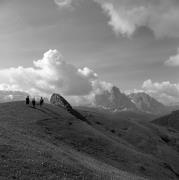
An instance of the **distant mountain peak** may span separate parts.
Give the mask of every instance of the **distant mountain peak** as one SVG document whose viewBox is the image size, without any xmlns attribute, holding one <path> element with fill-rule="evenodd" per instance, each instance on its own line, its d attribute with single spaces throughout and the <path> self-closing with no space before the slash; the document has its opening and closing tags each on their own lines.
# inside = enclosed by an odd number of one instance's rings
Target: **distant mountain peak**
<svg viewBox="0 0 179 180">
<path fill-rule="evenodd" d="M 107 91 L 107 90 L 100 94 L 95 95 L 95 102 L 96 106 L 101 107 L 114 111 L 132 110 L 136 110 L 135 104 L 133 104 L 129 98 L 123 93 L 122 94 L 118 87 L 113 86 L 110 91 Z"/>
<path fill-rule="evenodd" d="M 147 94 L 143 92 L 138 92 L 140 93 L 132 93 L 129 95 L 128 96 L 131 100 L 136 106 L 140 111 L 154 114 L 162 114 L 168 112 L 167 107 L 161 103 L 159 102 L 155 99 Z"/>
<path fill-rule="evenodd" d="M 107 90 L 103 92 L 100 94 L 95 95 L 95 105 L 102 108 L 111 110 L 112 111 L 137 111 L 145 113 L 153 114 L 157 115 L 166 114 L 170 112 L 170 111 L 166 106 L 159 102 L 155 99 L 149 95 L 144 92 L 134 93 L 127 95 L 121 92 L 119 88 L 115 86 L 114 86 L 110 89 L 112 90 Z"/>
<path fill-rule="evenodd" d="M 119 88 L 115 86 L 113 86 L 111 90 L 112 93 L 116 94 L 121 93 Z"/>
</svg>

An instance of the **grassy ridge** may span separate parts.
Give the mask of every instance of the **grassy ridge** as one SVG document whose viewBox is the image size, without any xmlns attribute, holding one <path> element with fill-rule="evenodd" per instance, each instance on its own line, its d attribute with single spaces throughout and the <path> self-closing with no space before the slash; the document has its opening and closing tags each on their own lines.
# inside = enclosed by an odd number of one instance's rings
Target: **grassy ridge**
<svg viewBox="0 0 179 180">
<path fill-rule="evenodd" d="M 97 160 L 81 152 L 79 152 L 59 139 L 51 139 L 55 135 L 61 136 L 62 132 L 51 132 L 51 127 L 61 128 L 68 134 L 70 131 L 69 122 L 75 123 L 77 124 L 82 122 L 77 120 L 63 109 L 49 105 L 46 105 L 42 108 L 37 107 L 36 109 L 26 105 L 22 102 L 14 102 L 12 103 L 8 103 L 0 104 L 0 179 L 22 179 L 26 180 L 39 179 L 79 179 L 93 180 L 100 179 L 136 179 L 137 177 L 129 173 L 120 170 L 106 163 Z M 44 122 L 49 122 L 48 126 L 44 125 Z M 85 122 L 81 123 L 85 126 Z"/>
</svg>

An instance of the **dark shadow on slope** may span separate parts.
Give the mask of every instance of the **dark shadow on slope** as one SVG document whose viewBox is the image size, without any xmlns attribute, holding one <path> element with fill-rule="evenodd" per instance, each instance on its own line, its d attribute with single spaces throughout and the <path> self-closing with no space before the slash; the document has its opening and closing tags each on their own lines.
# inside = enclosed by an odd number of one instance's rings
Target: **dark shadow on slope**
<svg viewBox="0 0 179 180">
<path fill-rule="evenodd" d="M 89 124 L 90 125 L 92 124 L 81 114 L 77 111 L 73 109 L 67 111 L 69 112 L 78 119 L 79 119 Z"/>
<path fill-rule="evenodd" d="M 163 164 L 165 168 L 169 170 L 173 173 L 174 173 L 177 178 L 179 179 L 179 173 L 176 172 L 169 164 L 165 163 Z"/>
</svg>

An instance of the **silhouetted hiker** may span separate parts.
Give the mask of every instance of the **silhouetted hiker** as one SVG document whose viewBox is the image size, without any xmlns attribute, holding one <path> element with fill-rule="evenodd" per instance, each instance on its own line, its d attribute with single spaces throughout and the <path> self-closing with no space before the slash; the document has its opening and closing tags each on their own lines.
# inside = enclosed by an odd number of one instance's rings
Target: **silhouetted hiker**
<svg viewBox="0 0 179 180">
<path fill-rule="evenodd" d="M 40 99 L 40 107 L 43 105 L 44 101 L 42 97 Z"/>
<path fill-rule="evenodd" d="M 36 102 L 34 97 L 32 100 L 32 104 L 35 109 Z"/>
<path fill-rule="evenodd" d="M 26 99 L 26 104 L 28 105 L 30 102 L 29 96 L 27 96 Z"/>
</svg>

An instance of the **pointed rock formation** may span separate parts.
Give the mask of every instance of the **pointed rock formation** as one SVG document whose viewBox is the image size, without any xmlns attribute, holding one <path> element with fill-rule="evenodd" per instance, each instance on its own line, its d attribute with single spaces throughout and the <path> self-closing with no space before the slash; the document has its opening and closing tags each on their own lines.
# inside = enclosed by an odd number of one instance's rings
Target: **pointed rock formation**
<svg viewBox="0 0 179 180">
<path fill-rule="evenodd" d="M 72 107 L 68 101 L 60 95 L 58 94 L 54 94 L 56 93 L 52 94 L 51 98 L 50 99 L 50 103 L 55 105 L 58 106 L 65 108 L 69 113 L 76 117 L 76 118 L 86 122 L 89 124 L 91 124 L 84 116 L 74 109 Z"/>
<path fill-rule="evenodd" d="M 72 106 L 71 106 L 69 102 L 68 104 L 68 101 L 60 95 L 58 94 L 54 94 L 56 93 L 52 94 L 52 95 L 50 99 L 50 103 L 56 105 L 64 107 L 65 109 L 69 111 L 72 110 Z"/>
</svg>

